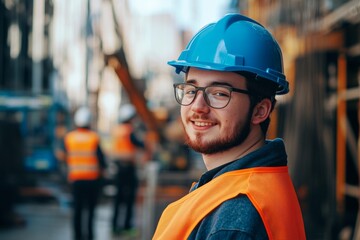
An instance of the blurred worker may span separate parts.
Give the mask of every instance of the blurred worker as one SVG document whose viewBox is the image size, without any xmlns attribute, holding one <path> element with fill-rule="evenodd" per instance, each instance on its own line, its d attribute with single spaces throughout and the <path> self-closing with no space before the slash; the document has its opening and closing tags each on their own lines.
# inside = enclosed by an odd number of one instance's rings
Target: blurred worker
<svg viewBox="0 0 360 240">
<path fill-rule="evenodd" d="M 68 179 L 71 184 L 73 197 L 73 224 L 74 236 L 76 240 L 85 239 L 94 240 L 94 219 L 95 211 L 101 188 L 101 177 L 106 166 L 104 156 L 100 146 L 100 140 L 98 134 L 91 130 L 90 131 L 91 115 L 89 108 L 82 107 L 77 110 L 74 117 L 74 122 L 77 128 L 73 131 L 67 133 L 64 140 L 64 144 L 66 155 L 66 161 L 68 168 Z M 86 232 L 83 231 L 83 224 L 86 224 Z M 87 217 L 86 222 L 82 221 Z"/>
<path fill-rule="evenodd" d="M 137 175 L 136 162 L 137 150 L 145 148 L 144 142 L 138 139 L 134 131 L 133 121 L 136 115 L 136 112 L 132 104 L 127 104 L 120 107 L 119 118 L 119 123 L 115 128 L 113 132 L 114 138 L 113 142 L 112 157 L 117 167 L 117 172 L 115 178 L 115 182 L 117 189 L 114 201 L 114 208 L 112 222 L 113 233 L 116 234 L 128 233 L 132 234 L 136 231 L 133 227 L 133 222 L 134 204 L 136 200 L 136 196 L 138 184 L 138 179 Z M 125 212 L 124 222 L 119 224 L 120 216 L 119 218 L 120 209 L 123 203 L 126 211 Z"/>
<path fill-rule="evenodd" d="M 177 61 L 169 61 L 170 65 L 176 68 L 176 73 L 185 72 L 185 83 L 174 84 L 176 101 L 181 105 L 181 116 L 186 135 L 188 145 L 196 151 L 201 153 L 208 171 L 204 173 L 188 195 L 167 207 L 161 216 L 153 239 L 306 239 L 301 212 L 296 194 L 288 172 L 287 159 L 283 139 L 266 140 L 269 118 L 275 103 L 275 95 L 288 93 L 288 83 L 283 72 L 282 55 L 279 45 L 269 32 L 257 22 L 240 14 L 227 14 L 217 22 L 202 28 L 192 39 Z"/>
</svg>

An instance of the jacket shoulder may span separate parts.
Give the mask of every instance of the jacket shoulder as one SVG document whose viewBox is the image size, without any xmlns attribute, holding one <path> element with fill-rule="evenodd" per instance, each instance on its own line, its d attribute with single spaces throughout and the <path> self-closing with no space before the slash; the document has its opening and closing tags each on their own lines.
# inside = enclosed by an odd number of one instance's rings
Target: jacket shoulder
<svg viewBox="0 0 360 240">
<path fill-rule="evenodd" d="M 201 221 L 191 234 L 189 239 L 205 239 L 216 234 L 216 237 L 227 236 L 233 232 L 238 236 L 242 235 L 246 236 L 250 236 L 254 239 L 268 239 L 264 225 L 260 216 L 256 209 L 246 195 L 242 195 L 224 202 Z"/>
</svg>

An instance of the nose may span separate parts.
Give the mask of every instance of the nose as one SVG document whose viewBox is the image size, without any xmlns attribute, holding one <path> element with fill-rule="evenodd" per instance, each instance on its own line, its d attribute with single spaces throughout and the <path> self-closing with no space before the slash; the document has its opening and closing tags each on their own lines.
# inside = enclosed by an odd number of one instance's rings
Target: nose
<svg viewBox="0 0 360 240">
<path fill-rule="evenodd" d="M 197 112 L 204 112 L 204 113 L 208 112 L 210 108 L 207 103 L 205 99 L 205 94 L 203 90 L 199 90 L 196 95 L 191 106 L 192 111 Z"/>
</svg>

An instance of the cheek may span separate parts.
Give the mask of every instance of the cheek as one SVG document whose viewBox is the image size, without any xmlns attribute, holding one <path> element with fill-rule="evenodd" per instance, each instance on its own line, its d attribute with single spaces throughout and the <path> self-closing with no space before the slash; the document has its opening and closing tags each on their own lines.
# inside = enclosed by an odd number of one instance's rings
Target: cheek
<svg viewBox="0 0 360 240">
<path fill-rule="evenodd" d="M 184 124 L 186 123 L 186 118 L 188 111 L 187 107 L 182 106 L 180 110 L 180 114 L 183 125 Z"/>
<path fill-rule="evenodd" d="M 217 114 L 217 119 L 219 124 L 220 130 L 221 131 L 225 132 L 227 134 L 230 132 L 239 121 L 238 119 L 238 115 L 236 113 L 232 114 L 226 111 L 224 111 Z"/>
<path fill-rule="evenodd" d="M 224 127 L 228 127 L 229 125 L 230 123 L 231 125 L 231 120 L 229 119 L 224 119 L 223 122 Z M 233 121 L 234 121 L 234 120 L 233 119 Z"/>
<path fill-rule="evenodd" d="M 238 126 L 243 124 L 247 121 L 248 111 L 247 109 L 242 109 L 239 107 L 238 107 L 234 110 L 236 111 L 230 111 L 221 113 L 219 116 L 220 122 L 222 123 L 221 126 L 222 129 L 229 133 L 230 132 L 234 131 L 240 127 Z"/>
<path fill-rule="evenodd" d="M 233 99 L 235 100 L 229 107 L 226 111 L 222 113 L 223 118 L 230 124 L 235 124 L 232 122 L 237 122 L 239 123 L 244 121 L 247 119 L 250 109 L 250 100 L 247 96 L 243 96 L 243 98 L 239 99 Z"/>
<path fill-rule="evenodd" d="M 239 121 L 238 122 L 237 116 L 233 116 L 233 118 L 229 119 L 231 118 L 225 119 L 222 121 L 223 123 L 221 127 L 226 133 L 228 133 L 232 131 L 236 128 L 236 125 L 238 125 Z"/>
</svg>

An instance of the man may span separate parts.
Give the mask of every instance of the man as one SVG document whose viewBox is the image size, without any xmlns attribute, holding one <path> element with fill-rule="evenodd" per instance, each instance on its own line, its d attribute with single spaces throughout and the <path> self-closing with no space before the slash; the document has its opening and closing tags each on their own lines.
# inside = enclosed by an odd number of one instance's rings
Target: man
<svg viewBox="0 0 360 240">
<path fill-rule="evenodd" d="M 71 184 L 73 196 L 73 221 L 74 237 L 76 240 L 85 239 L 94 240 L 94 218 L 95 210 L 101 187 L 101 180 L 102 174 L 106 166 L 104 156 L 100 144 L 100 140 L 98 134 L 91 130 L 90 131 L 91 114 L 88 108 L 80 108 L 75 112 L 74 121 L 76 126 L 76 130 L 67 133 L 64 140 L 64 145 L 66 157 L 66 161 L 68 168 L 68 179 Z M 85 235 L 83 231 L 83 219 L 85 213 L 87 217 L 86 227 L 88 228 Z"/>
<path fill-rule="evenodd" d="M 136 160 L 137 150 L 145 148 L 144 142 L 140 141 L 135 134 L 133 127 L 133 121 L 136 116 L 135 108 L 130 104 L 125 104 L 120 108 L 119 117 L 119 123 L 113 131 L 113 158 L 117 167 L 117 172 L 115 178 L 115 183 L 117 188 L 117 192 L 114 199 L 114 204 L 112 222 L 113 234 L 120 234 L 133 235 L 137 233 L 133 226 L 133 221 L 134 205 L 136 200 L 136 196 L 138 184 L 138 180 L 136 166 Z M 124 203 L 125 211 L 125 216 L 119 225 L 119 214 L 122 203 Z"/>
<path fill-rule="evenodd" d="M 287 157 L 282 139 L 265 140 L 269 121 L 269 116 L 274 107 L 276 94 L 286 94 L 288 90 L 288 83 L 283 73 L 282 54 L 278 44 L 264 27 L 255 21 L 239 14 L 228 14 L 218 21 L 203 28 L 195 35 L 177 61 L 168 62 L 178 72 L 185 72 L 185 83 L 174 84 L 175 98 L 181 106 L 181 116 L 186 135 L 186 141 L 189 146 L 200 153 L 208 170 L 192 188 L 189 194 L 166 208 L 160 219 L 153 239 L 299 239 L 306 239 L 300 207 L 287 169 Z"/>
</svg>

